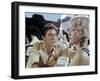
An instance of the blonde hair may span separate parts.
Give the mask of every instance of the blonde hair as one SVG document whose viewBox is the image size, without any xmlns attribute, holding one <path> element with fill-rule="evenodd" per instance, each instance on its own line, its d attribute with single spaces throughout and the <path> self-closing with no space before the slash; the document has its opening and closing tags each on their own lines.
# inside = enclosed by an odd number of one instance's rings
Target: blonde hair
<svg viewBox="0 0 100 81">
<path fill-rule="evenodd" d="M 73 17 L 70 21 L 70 25 L 69 23 L 70 28 L 73 28 L 74 26 L 74 28 L 78 26 L 82 26 L 83 28 L 83 32 L 81 42 L 81 47 L 87 47 L 88 46 L 89 36 L 89 18 L 88 17 L 76 16 L 78 17 Z"/>
</svg>

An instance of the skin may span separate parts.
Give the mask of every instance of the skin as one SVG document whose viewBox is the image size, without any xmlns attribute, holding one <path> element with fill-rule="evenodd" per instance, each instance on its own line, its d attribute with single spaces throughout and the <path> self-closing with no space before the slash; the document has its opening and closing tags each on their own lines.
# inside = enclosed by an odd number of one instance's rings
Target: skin
<svg viewBox="0 0 100 81">
<path fill-rule="evenodd" d="M 71 40 L 69 41 L 71 45 L 75 46 L 77 48 L 81 47 L 80 46 L 82 36 L 83 32 L 83 27 L 82 26 L 78 26 L 74 28 L 72 28 L 69 38 Z"/>
<path fill-rule="evenodd" d="M 57 31 L 55 29 L 49 29 L 49 30 L 47 30 L 47 32 L 45 33 L 45 36 L 43 36 L 43 39 L 45 43 L 45 49 L 43 47 L 42 52 L 43 52 L 48 55 L 49 58 L 48 59 L 46 64 L 43 64 L 43 61 L 40 61 L 39 63 L 34 63 L 34 64 L 33 63 L 31 67 L 36 68 L 36 67 L 49 67 L 49 66 L 51 67 L 51 66 L 54 66 L 55 65 L 56 61 L 55 61 L 55 57 L 52 52 L 49 51 L 51 51 L 51 48 L 54 48 L 56 46 L 56 42 L 57 42 Z M 50 52 L 50 53 L 49 52 Z"/>
<path fill-rule="evenodd" d="M 56 30 L 52 29 L 49 29 L 46 33 L 44 38 L 43 39 L 45 42 L 46 47 L 49 49 L 52 47 L 54 47 L 57 41 L 57 34 Z"/>
<path fill-rule="evenodd" d="M 49 29 L 46 33 L 44 37 L 43 36 L 43 41 L 44 39 L 46 49 L 41 50 L 46 53 L 46 55 L 47 53 L 49 58 L 47 62 L 48 65 L 45 66 L 50 66 L 50 67 L 55 65 L 56 62 L 54 58 L 56 57 L 51 53 L 49 55 L 48 52 L 50 52 L 52 48 L 54 48 L 56 46 L 57 38 L 57 31 L 54 29 Z"/>
<path fill-rule="evenodd" d="M 81 44 L 81 38 L 84 32 L 83 31 L 83 27 L 82 26 L 78 26 L 74 28 L 72 28 L 72 30 L 70 34 L 70 38 L 69 36 L 70 40 L 70 44 L 77 49 L 81 48 L 80 42 Z M 87 55 L 88 54 L 80 50 L 78 50 L 78 53 L 73 57 L 71 65 L 88 65 L 89 63 L 89 56 Z"/>
</svg>

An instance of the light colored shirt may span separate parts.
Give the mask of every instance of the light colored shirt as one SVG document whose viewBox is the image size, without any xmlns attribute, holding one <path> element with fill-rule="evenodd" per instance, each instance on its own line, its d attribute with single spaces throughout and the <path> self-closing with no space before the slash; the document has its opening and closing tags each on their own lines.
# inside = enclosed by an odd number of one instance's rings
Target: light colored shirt
<svg viewBox="0 0 100 81">
<path fill-rule="evenodd" d="M 39 42 L 39 40 L 36 36 L 32 35 L 31 38 L 32 36 L 32 41 L 28 44 L 32 45 L 36 43 L 37 42 Z"/>
<path fill-rule="evenodd" d="M 37 67 L 41 67 L 45 66 L 48 67 L 46 66 L 50 67 L 48 66 L 52 67 L 50 66 L 54 67 L 52 66 L 63 65 L 68 65 L 66 63 L 69 63 L 67 62 L 68 60 L 68 59 L 73 57 L 76 53 L 76 52 L 68 48 L 64 48 L 63 46 L 58 43 L 57 43 L 55 47 L 55 51 L 54 55 L 50 57 L 47 53 L 42 50 L 47 49 L 45 48 L 45 44 L 42 40 L 41 42 L 37 42 L 37 43 L 33 45 L 32 51 L 30 55 L 29 56 L 29 57 L 26 68 L 30 68 L 34 67 L 35 63 Z M 63 58 L 64 59 L 61 58 L 62 56 Z"/>
<path fill-rule="evenodd" d="M 40 41 L 36 36 L 32 35 L 31 38 L 32 36 L 32 41 L 28 44 L 25 45 L 28 46 L 26 51 L 26 55 L 29 56 L 31 54 L 32 50 L 31 44 L 32 45 L 33 45 L 38 42 L 40 42 Z"/>
<path fill-rule="evenodd" d="M 78 48 L 77 51 L 78 52 L 73 58 L 71 61 L 71 66 L 75 66 L 84 65 L 89 65 L 90 61 L 90 56 L 87 54 L 88 53 L 83 50 L 81 49 L 83 48 Z"/>
</svg>

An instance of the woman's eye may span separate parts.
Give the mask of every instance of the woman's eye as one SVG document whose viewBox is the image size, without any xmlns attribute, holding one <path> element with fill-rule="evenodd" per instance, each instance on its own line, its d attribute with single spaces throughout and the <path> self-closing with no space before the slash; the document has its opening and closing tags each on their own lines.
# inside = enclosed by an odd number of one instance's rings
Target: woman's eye
<svg viewBox="0 0 100 81">
<path fill-rule="evenodd" d="M 75 31 L 75 29 L 72 29 L 72 31 Z"/>
</svg>

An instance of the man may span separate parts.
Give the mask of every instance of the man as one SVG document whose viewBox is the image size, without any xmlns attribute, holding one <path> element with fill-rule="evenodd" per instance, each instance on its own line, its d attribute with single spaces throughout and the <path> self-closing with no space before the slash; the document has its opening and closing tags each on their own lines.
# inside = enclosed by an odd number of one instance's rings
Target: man
<svg viewBox="0 0 100 81">
<path fill-rule="evenodd" d="M 56 26 L 50 23 L 46 25 L 45 26 L 43 29 L 43 41 L 37 43 L 33 45 L 33 50 L 29 57 L 27 64 L 26 68 L 27 66 L 27 68 L 36 67 L 45 67 L 54 66 L 56 61 L 55 62 L 56 58 L 54 60 L 54 57 L 58 56 L 56 54 L 61 50 L 61 46 L 59 45 L 57 45 L 57 36 L 58 30 Z"/>
<path fill-rule="evenodd" d="M 75 53 L 74 51 L 73 53 L 73 51 L 66 48 L 66 49 L 58 42 L 57 33 L 58 35 L 58 30 L 56 26 L 50 23 L 46 25 L 45 26 L 43 30 L 43 41 L 37 43 L 33 45 L 33 48 L 28 60 L 26 68 L 30 68 L 41 67 L 51 67 L 60 66 L 64 66 L 66 65 L 67 67 L 67 63 L 69 66 L 68 62 L 70 59 Z"/>
</svg>

